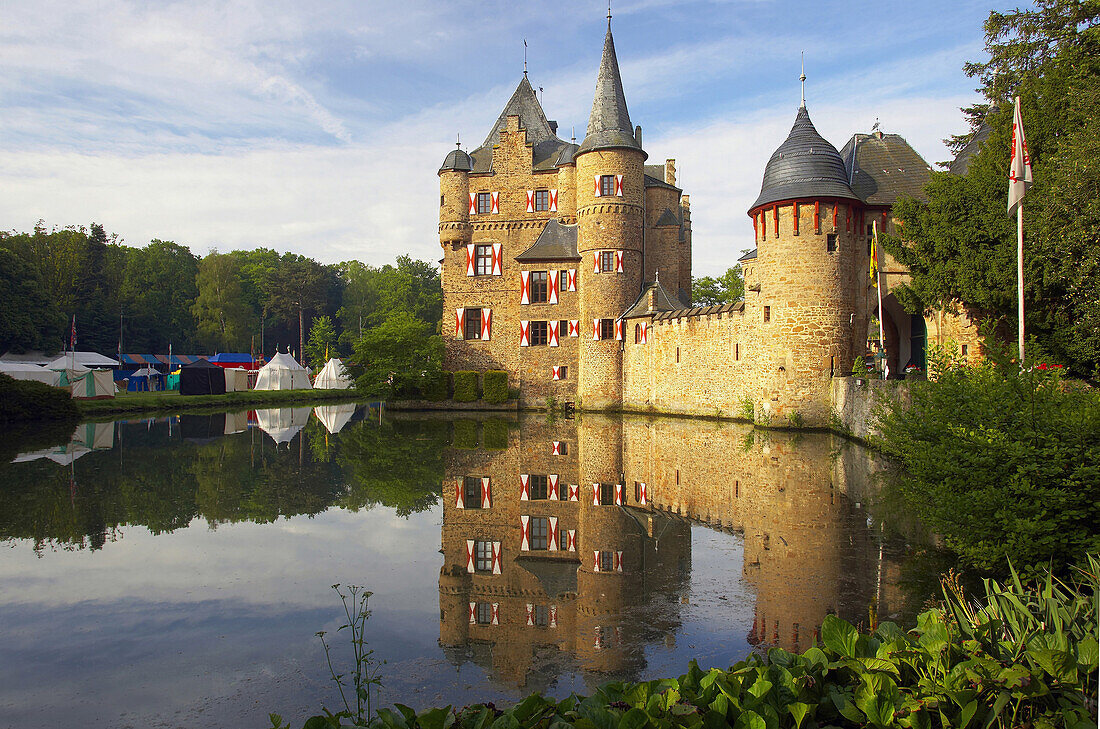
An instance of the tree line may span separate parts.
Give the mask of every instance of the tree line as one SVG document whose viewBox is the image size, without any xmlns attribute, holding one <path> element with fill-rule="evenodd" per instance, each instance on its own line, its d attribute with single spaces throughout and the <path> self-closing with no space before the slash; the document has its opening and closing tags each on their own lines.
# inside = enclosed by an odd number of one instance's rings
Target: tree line
<svg viewBox="0 0 1100 729">
<path fill-rule="evenodd" d="M 77 349 L 107 353 L 179 353 L 250 352 L 267 357 L 288 349 L 311 366 L 321 366 L 327 354 L 350 353 L 356 341 L 399 314 L 425 324 L 437 333 L 442 316 L 442 294 L 437 266 L 401 255 L 394 265 L 373 267 L 354 260 L 325 265 L 305 256 L 263 248 L 195 256 L 186 245 L 156 239 L 143 247 L 129 247 L 99 224 L 48 229 L 40 222 L 32 232 L 0 232 L 0 351 L 59 351 L 69 345 L 71 318 L 76 317 Z"/>
</svg>

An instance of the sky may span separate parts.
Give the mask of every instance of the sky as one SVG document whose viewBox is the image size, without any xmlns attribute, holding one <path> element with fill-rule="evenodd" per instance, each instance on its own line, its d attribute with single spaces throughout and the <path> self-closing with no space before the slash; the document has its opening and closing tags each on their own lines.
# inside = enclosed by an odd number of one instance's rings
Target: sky
<svg viewBox="0 0 1100 729">
<path fill-rule="evenodd" d="M 159 238 L 188 245 L 194 253 L 266 247 L 308 255 L 326 264 L 354 258 L 374 266 L 392 262 L 399 255 L 438 261 L 438 168 L 457 138 L 479 145 L 522 77 L 525 38 L 530 79 L 561 136 L 584 138 L 607 21 L 603 0 L 396 2 L 338 0 L 136 1 L 7 0 L 0 4 L 0 230 L 28 231 L 41 219 L 47 227 L 99 223 L 133 247 Z M 949 158 L 941 139 L 967 130 L 959 108 L 977 100 L 976 81 L 963 75 L 962 63 L 983 58 L 982 23 L 997 0 L 928 0 L 921 2 L 810 0 L 613 0 L 613 29 L 631 121 L 641 127 L 650 163 L 676 158 L 681 188 L 691 196 L 695 276 L 721 274 L 753 243 L 747 210 L 759 191 L 764 165 L 791 128 L 800 99 L 800 53 L 805 52 L 807 105 L 817 129 L 837 147 L 879 121 L 884 132 L 902 134 L 931 165 Z"/>
</svg>

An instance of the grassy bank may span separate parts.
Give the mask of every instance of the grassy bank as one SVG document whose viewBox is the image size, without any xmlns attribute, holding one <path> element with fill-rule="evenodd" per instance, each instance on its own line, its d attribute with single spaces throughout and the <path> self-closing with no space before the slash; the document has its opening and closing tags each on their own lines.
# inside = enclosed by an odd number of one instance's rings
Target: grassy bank
<svg viewBox="0 0 1100 729">
<path fill-rule="evenodd" d="M 367 399 L 354 390 L 302 390 L 261 391 L 253 390 L 214 395 L 181 396 L 175 391 L 146 393 L 121 393 L 113 399 L 76 401 L 82 416 L 86 418 L 96 418 L 107 415 L 142 413 L 158 414 L 198 410 L 216 410 L 287 406 L 296 404 L 309 405 L 321 403 L 362 401 Z"/>
</svg>

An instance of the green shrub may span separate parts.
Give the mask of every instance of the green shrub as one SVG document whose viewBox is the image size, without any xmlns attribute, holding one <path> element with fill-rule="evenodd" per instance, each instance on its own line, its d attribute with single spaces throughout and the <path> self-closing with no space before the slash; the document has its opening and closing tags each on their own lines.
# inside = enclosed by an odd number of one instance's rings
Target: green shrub
<svg viewBox="0 0 1100 729">
<path fill-rule="evenodd" d="M 946 359 L 929 363 L 938 380 L 911 384 L 911 405 L 886 400 L 877 411 L 879 435 L 872 441 L 898 465 L 890 484 L 921 521 L 944 538 L 945 545 L 965 563 L 984 571 L 1005 574 L 1010 561 L 1029 574 L 1051 563 L 1060 574 L 1083 553 L 1100 551 L 1100 413 L 1100 393 L 1067 387 L 1058 370 L 1042 365 L 1020 367 L 1009 352 L 990 345 L 985 362 L 971 367 Z"/>
<path fill-rule="evenodd" d="M 503 403 L 507 401 L 509 394 L 507 372 L 498 370 L 491 370 L 485 372 L 483 376 L 483 398 L 485 402 L 492 403 Z"/>
<path fill-rule="evenodd" d="M 750 397 L 746 396 L 741 399 L 740 414 L 742 418 L 751 422 L 754 420 L 754 412 L 755 408 L 753 400 Z"/>
<path fill-rule="evenodd" d="M 508 443 L 508 423 L 501 419 L 495 418 L 484 421 L 482 442 L 485 449 L 498 450 L 503 450 L 507 449 Z"/>
<path fill-rule="evenodd" d="M 453 399 L 457 402 L 472 402 L 478 400 L 478 373 L 474 371 L 455 371 L 453 375 L 454 388 L 453 395 Z"/>
<path fill-rule="evenodd" d="M 442 401 L 447 399 L 449 395 L 449 377 L 450 373 L 445 372 L 441 372 L 431 377 L 424 388 L 423 393 L 424 398 L 430 401 L 437 402 Z"/>
<path fill-rule="evenodd" d="M 478 423 L 473 420 L 454 420 L 453 425 L 454 434 L 452 439 L 452 443 L 456 448 L 469 449 L 476 449 L 478 442 Z"/>
<path fill-rule="evenodd" d="M 797 411 L 793 411 L 786 416 L 790 427 L 793 428 L 802 428 L 804 425 L 804 420 L 801 414 Z"/>
<path fill-rule="evenodd" d="M 17 422 L 35 420 L 79 420 L 79 409 L 68 391 L 35 381 L 17 380 L 7 375 L 0 374 L 0 403 L 4 403 L 0 410 L 0 422 Z"/>
</svg>

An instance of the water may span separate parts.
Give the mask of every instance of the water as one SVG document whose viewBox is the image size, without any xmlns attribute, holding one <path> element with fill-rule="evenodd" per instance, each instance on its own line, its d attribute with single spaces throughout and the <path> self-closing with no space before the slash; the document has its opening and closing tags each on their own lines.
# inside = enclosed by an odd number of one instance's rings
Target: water
<svg viewBox="0 0 1100 729">
<path fill-rule="evenodd" d="M 22 452 L 0 475 L 0 726 L 266 726 L 269 711 L 298 723 L 324 706 L 340 709 L 315 632 L 327 630 L 341 671 L 348 666 L 335 583 L 362 585 L 373 592 L 366 636 L 384 666 L 381 702 L 424 706 L 513 700 L 535 689 L 557 696 L 589 691 L 604 681 L 680 675 L 691 659 L 723 668 L 754 650 L 808 648 L 826 613 L 864 622 L 872 604 L 882 618 L 907 616 L 914 605 L 900 578 L 909 552 L 870 511 L 872 456 L 857 446 L 825 434 L 755 434 L 746 427 L 675 419 L 585 418 L 549 421 L 543 415 L 512 420 L 419 419 L 331 405 L 314 413 L 305 408 L 81 425 L 70 442 Z M 488 479 L 488 508 L 480 508 L 483 479 Z"/>
</svg>

